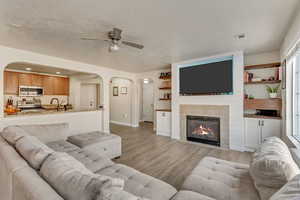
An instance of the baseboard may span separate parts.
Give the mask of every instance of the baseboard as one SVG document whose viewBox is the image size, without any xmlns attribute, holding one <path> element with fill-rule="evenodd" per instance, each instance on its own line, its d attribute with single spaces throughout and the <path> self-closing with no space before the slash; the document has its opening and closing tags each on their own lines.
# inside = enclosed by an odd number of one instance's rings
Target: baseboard
<svg viewBox="0 0 300 200">
<path fill-rule="evenodd" d="M 233 150 L 240 151 L 241 152 L 245 152 L 246 151 L 245 147 L 237 145 L 230 145 L 230 149 Z"/>
<path fill-rule="evenodd" d="M 120 125 L 132 127 L 138 127 L 138 125 L 136 125 L 128 123 L 113 121 L 111 121 L 109 122 L 115 124 Z"/>
</svg>

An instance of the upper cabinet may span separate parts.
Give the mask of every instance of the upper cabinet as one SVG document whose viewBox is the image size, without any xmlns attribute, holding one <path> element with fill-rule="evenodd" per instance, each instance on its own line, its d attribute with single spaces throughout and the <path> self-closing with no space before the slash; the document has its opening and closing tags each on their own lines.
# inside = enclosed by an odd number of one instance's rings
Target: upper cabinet
<svg viewBox="0 0 300 200">
<path fill-rule="evenodd" d="M 19 86 L 31 86 L 32 84 L 31 74 L 27 73 L 19 73 Z"/>
<path fill-rule="evenodd" d="M 14 95 L 18 95 L 19 87 L 19 73 L 15 72 L 5 71 L 4 74 L 4 93 L 7 94 Z"/>
<path fill-rule="evenodd" d="M 61 95 L 68 96 L 69 94 L 69 78 L 62 77 L 48 76 L 44 76 L 43 81 L 44 94 L 47 95 Z"/>
<path fill-rule="evenodd" d="M 32 86 L 43 87 L 43 75 L 34 74 L 26 73 L 19 73 L 19 85 L 22 86 Z"/>
<path fill-rule="evenodd" d="M 31 85 L 34 86 L 43 87 L 43 75 L 33 74 L 31 76 Z"/>
<path fill-rule="evenodd" d="M 44 95 L 59 95 L 68 96 L 69 94 L 69 78 L 65 77 L 62 77 L 43 75 L 27 73 L 21 73 L 17 72 L 5 71 L 4 74 L 4 78 L 5 94 L 16 95 L 18 95 L 19 87 L 20 86 L 32 86 L 43 87 L 44 91 Z"/>
</svg>

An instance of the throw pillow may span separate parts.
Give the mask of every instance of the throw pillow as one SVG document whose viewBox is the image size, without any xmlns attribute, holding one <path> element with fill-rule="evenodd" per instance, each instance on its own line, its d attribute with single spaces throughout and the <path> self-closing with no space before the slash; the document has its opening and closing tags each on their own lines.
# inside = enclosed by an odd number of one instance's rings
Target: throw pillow
<svg viewBox="0 0 300 200">
<path fill-rule="evenodd" d="M 4 128 L 2 132 L 1 133 L 2 137 L 10 144 L 14 146 L 16 143 L 16 141 L 25 136 L 28 135 L 24 130 L 16 126 L 9 126 L 5 128 Z"/>
<path fill-rule="evenodd" d="M 17 150 L 29 164 L 33 169 L 39 170 L 42 164 L 49 155 L 54 152 L 53 150 L 44 144 L 35 137 L 31 136 L 25 136 L 16 141 L 16 148 Z"/>
<path fill-rule="evenodd" d="M 90 171 L 81 163 L 74 158 L 65 153 L 60 153 L 56 152 L 56 153 L 50 155 L 43 164 L 40 171 L 41 175 L 64 199 L 68 200 L 72 200 L 76 199 L 81 200 L 94 200 L 101 193 L 101 189 L 110 187 L 114 186 L 122 189 L 124 184 L 124 180 L 115 179 L 108 177 L 94 174 Z"/>
<path fill-rule="evenodd" d="M 285 184 L 295 176 L 295 175 L 299 173 L 299 169 L 292 157 L 286 144 L 280 139 L 275 137 L 271 137 L 264 140 L 259 149 L 254 153 L 253 158 L 250 164 L 250 173 L 254 181 L 255 185 L 259 192 L 262 199 L 268 199 L 273 193 L 281 188 Z M 266 188 L 272 189 L 273 192 L 268 192 L 268 195 L 264 192 Z"/>
</svg>

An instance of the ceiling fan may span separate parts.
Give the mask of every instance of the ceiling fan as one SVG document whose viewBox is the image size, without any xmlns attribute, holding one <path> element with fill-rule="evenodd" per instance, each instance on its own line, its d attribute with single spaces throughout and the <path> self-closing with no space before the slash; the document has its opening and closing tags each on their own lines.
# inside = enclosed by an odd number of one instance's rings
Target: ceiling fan
<svg viewBox="0 0 300 200">
<path fill-rule="evenodd" d="M 86 38 L 84 37 L 80 39 L 85 40 L 100 41 L 104 41 L 109 42 L 110 46 L 109 45 L 109 50 L 110 52 L 114 51 L 118 51 L 120 48 L 120 43 L 121 43 L 125 45 L 139 49 L 143 49 L 144 47 L 143 45 L 131 42 L 125 41 L 123 41 L 121 36 L 122 30 L 117 28 L 113 28 L 113 30 L 108 32 L 107 37 L 108 37 L 107 39 L 93 38 Z"/>
</svg>

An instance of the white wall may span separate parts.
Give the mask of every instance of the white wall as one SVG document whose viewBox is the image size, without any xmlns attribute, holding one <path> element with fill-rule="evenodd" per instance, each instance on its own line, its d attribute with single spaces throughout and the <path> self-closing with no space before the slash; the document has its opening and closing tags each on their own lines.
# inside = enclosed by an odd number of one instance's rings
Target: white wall
<svg viewBox="0 0 300 200">
<path fill-rule="evenodd" d="M 205 105 L 229 105 L 230 109 L 230 122 L 229 120 L 230 128 L 230 149 L 240 150 L 244 151 L 244 130 L 243 107 L 243 79 L 244 59 L 243 52 L 234 52 L 221 55 L 218 55 L 210 57 L 194 59 L 172 64 L 172 126 L 172 138 L 176 139 L 180 139 L 180 104 Z M 233 56 L 233 89 L 234 91 L 233 95 L 225 95 L 203 96 L 179 96 L 179 65 L 189 64 L 206 60 L 211 59 L 226 57 L 227 56 Z"/>
<path fill-rule="evenodd" d="M 300 37 L 300 6 L 297 13 L 295 16 L 294 20 L 292 21 L 291 25 L 287 31 L 287 33 L 284 39 L 283 43 L 281 47 L 280 54 L 281 52 L 281 58 L 284 58 L 287 54 L 290 49 L 299 41 Z"/>
<path fill-rule="evenodd" d="M 268 52 L 256 54 L 245 55 L 244 58 L 244 62 L 246 66 L 249 65 L 264 64 L 271 63 L 280 62 L 280 51 L 271 51 L 273 52 Z"/>
<path fill-rule="evenodd" d="M 112 123 L 116 123 L 131 126 L 135 125 L 132 122 L 133 117 L 132 108 L 132 83 L 130 80 L 121 78 L 113 78 L 112 81 L 110 91 L 110 120 Z M 119 95 L 117 96 L 113 96 L 113 87 L 118 87 Z M 121 88 L 126 86 L 127 90 L 127 94 L 121 94 Z"/>
<path fill-rule="evenodd" d="M 4 116 L 3 107 L 4 109 L 4 102 L 3 73 L 6 66 L 11 63 L 18 62 L 24 62 L 42 65 L 44 65 L 76 71 L 97 74 L 102 78 L 103 82 L 103 95 L 104 93 L 103 102 L 104 106 L 103 115 L 103 130 L 108 133 L 110 129 L 109 126 L 109 103 L 110 85 L 110 81 L 112 77 L 121 77 L 131 79 L 134 83 L 136 80 L 136 74 L 115 70 L 99 66 L 82 63 L 50 56 L 35 53 L 28 51 L 20 50 L 3 46 L 0 46 L 0 81 L 3 81 L 0 85 L 0 120 L 2 120 Z M 138 108 L 137 98 L 135 94 L 138 90 L 133 90 L 134 95 L 133 101 L 135 102 L 133 108 L 133 113 L 137 112 Z M 133 115 L 133 120 L 137 125 L 138 121 L 138 113 Z"/>
</svg>

